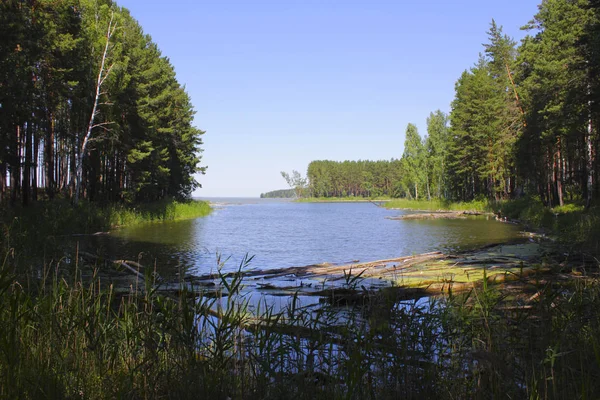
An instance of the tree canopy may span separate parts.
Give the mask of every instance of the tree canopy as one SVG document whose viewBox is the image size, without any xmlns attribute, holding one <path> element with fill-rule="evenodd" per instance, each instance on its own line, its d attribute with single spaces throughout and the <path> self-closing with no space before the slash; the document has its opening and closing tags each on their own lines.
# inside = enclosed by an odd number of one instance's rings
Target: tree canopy
<svg viewBox="0 0 600 400">
<path fill-rule="evenodd" d="M 488 38 L 476 63 L 461 74 L 455 85 L 455 95 L 449 116 L 437 110 L 427 118 L 427 136 L 421 137 L 414 123 L 407 126 L 402 158 L 388 162 L 350 161 L 339 163 L 328 161 L 313 161 L 308 168 L 309 185 L 315 196 L 329 196 L 385 194 L 410 198 L 438 198 L 465 201 L 483 197 L 493 201 L 518 197 L 526 194 L 538 196 L 548 206 L 561 205 L 567 200 L 581 200 L 589 206 L 599 193 L 598 176 L 600 169 L 597 156 L 599 149 L 598 126 L 600 122 L 600 16 L 600 0 L 543 0 L 531 22 L 522 28 L 530 33 L 518 44 L 503 32 L 502 27 L 492 20 L 487 34 Z M 386 168 L 373 168 L 378 162 Z"/>
<path fill-rule="evenodd" d="M 0 198 L 26 204 L 41 197 L 61 196 L 92 201 L 153 201 L 167 196 L 179 198 L 186 197 L 198 186 L 194 174 L 205 172 L 199 165 L 203 132 L 193 126 L 194 111 L 188 95 L 176 79 L 174 68 L 126 9 L 109 0 L 52 0 L 22 1 L 8 0 L 0 3 Z"/>
</svg>

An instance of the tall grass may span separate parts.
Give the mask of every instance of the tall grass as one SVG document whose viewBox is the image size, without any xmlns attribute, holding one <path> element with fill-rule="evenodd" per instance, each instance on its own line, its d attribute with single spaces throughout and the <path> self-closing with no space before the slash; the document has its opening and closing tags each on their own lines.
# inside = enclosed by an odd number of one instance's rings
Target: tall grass
<svg viewBox="0 0 600 400">
<path fill-rule="evenodd" d="M 464 295 L 426 302 L 399 302 L 385 294 L 368 298 L 356 308 L 304 307 L 296 295 L 280 313 L 264 302 L 251 313 L 239 274 L 222 275 L 218 280 L 224 289 L 215 297 L 194 297 L 183 283 L 177 295 L 165 296 L 148 273 L 138 287 L 124 292 L 93 278 L 84 280 L 80 271 L 67 276 L 61 263 L 50 265 L 40 277 L 18 275 L 5 263 L 0 272 L 0 397 L 33 399 L 48 398 L 174 398 L 298 399 L 487 398 L 599 398 L 600 389 L 600 288 L 597 282 L 581 281 L 569 287 L 540 282 L 525 288 L 535 295 L 516 301 L 495 287 L 484 286 Z"/>
<path fill-rule="evenodd" d="M 135 207 L 117 206 L 112 206 L 107 209 L 108 219 L 111 226 L 129 226 L 154 222 L 160 222 L 189 219 L 206 216 L 210 213 L 211 209 L 209 204 L 204 201 L 196 201 L 180 202 L 168 200 L 163 202 L 152 203 L 145 205 L 139 205 Z"/>
<path fill-rule="evenodd" d="M 64 252 L 62 248 L 66 236 L 89 234 L 108 231 L 116 227 L 193 218 L 208 215 L 211 211 L 209 204 L 203 201 L 178 202 L 170 200 L 165 200 L 160 202 L 130 206 L 116 204 L 106 205 L 99 205 L 87 202 L 83 202 L 76 206 L 65 200 L 56 200 L 34 203 L 27 207 L 0 207 L 0 249 L 7 253 L 11 249 L 20 257 L 35 256 L 60 257 Z"/>
</svg>

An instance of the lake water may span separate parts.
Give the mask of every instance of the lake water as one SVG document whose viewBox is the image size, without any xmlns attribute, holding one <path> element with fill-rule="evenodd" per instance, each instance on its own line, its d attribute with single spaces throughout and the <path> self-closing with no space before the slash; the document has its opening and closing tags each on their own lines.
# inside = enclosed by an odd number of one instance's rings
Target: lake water
<svg viewBox="0 0 600 400">
<path fill-rule="evenodd" d="M 140 261 L 145 265 L 155 265 L 163 273 L 185 269 L 194 274 L 201 274 L 216 271 L 216 253 L 228 259 L 225 270 L 235 270 L 245 254 L 256 256 L 249 267 L 263 269 L 307 265 L 321 262 L 342 263 L 383 259 L 434 251 L 456 251 L 511 240 L 518 236 L 519 227 L 485 218 L 472 218 L 461 220 L 390 220 L 385 217 L 401 215 L 407 211 L 383 209 L 369 203 L 296 203 L 282 200 L 262 199 L 209 199 L 217 204 L 211 215 L 193 220 L 147 225 L 119 230 L 108 236 L 95 238 L 85 245 L 106 256 Z"/>
</svg>

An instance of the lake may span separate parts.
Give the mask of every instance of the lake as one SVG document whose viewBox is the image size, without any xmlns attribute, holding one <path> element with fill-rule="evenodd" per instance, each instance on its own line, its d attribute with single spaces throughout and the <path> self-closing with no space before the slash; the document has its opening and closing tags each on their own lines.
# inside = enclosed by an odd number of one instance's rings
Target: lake
<svg viewBox="0 0 600 400">
<path fill-rule="evenodd" d="M 207 199 L 215 204 L 212 215 L 192 220 L 145 225 L 117 230 L 108 236 L 95 237 L 81 246 L 110 257 L 138 260 L 145 265 L 156 265 L 160 272 L 169 274 L 184 269 L 193 274 L 200 274 L 217 271 L 217 253 L 224 259 L 228 258 L 224 270 L 235 270 L 246 253 L 255 257 L 249 267 L 263 269 L 306 265 L 325 262 L 336 263 L 363 262 L 434 251 L 457 251 L 511 240 L 519 236 L 519 227 L 482 217 L 452 220 L 390 220 L 385 218 L 400 215 L 409 211 L 383 209 L 370 203 L 297 203 L 284 200 L 262 199 Z"/>
</svg>

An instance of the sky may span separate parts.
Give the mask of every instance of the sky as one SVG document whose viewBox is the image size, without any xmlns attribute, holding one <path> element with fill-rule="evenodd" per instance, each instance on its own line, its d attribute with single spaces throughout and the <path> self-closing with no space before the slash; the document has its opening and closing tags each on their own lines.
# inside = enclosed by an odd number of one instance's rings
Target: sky
<svg viewBox="0 0 600 400">
<path fill-rule="evenodd" d="M 287 188 L 280 172 L 298 170 L 304 174 L 311 160 L 386 160 L 402 157 L 405 130 L 408 123 L 416 124 L 422 137 L 426 132 L 426 119 L 431 112 L 439 109 L 448 113 L 454 96 L 454 84 L 462 72 L 474 65 L 483 49 L 492 17 L 516 41 L 527 34 L 519 29 L 535 15 L 540 0 L 448 0 L 395 1 L 371 0 L 281 0 L 277 1 L 181 0 L 117 0 L 119 5 L 127 8 L 174 66 L 179 82 L 185 86 L 196 111 L 195 125 L 205 132 L 201 165 L 208 167 L 205 175 L 196 177 L 203 187 L 192 194 L 198 197 L 257 197 L 263 192 Z"/>
</svg>

